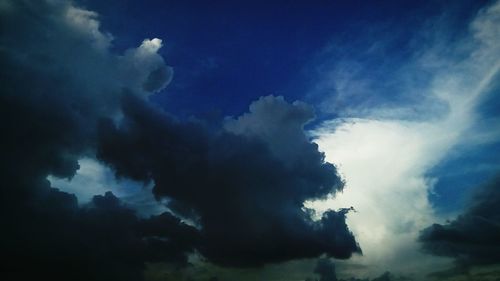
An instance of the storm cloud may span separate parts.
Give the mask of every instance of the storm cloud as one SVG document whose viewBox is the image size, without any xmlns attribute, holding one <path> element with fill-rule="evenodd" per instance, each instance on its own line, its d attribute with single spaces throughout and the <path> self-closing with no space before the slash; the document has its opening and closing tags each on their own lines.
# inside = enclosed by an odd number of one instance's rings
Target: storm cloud
<svg viewBox="0 0 500 281">
<path fill-rule="evenodd" d="M 314 271 L 319 277 L 316 281 L 410 281 L 414 279 L 404 276 L 397 276 L 387 271 L 377 277 L 373 278 L 367 278 L 359 279 L 361 278 L 352 277 L 345 279 L 338 278 L 337 275 L 335 264 L 331 259 L 325 258 L 321 258 L 317 260 L 317 262 Z M 315 279 L 309 278 L 305 281 L 312 281 Z"/>
<path fill-rule="evenodd" d="M 65 1 L 3 1 L 0 10 L 1 31 L 0 44 L 0 83 L 2 87 L 0 98 L 0 129 L 2 133 L 0 170 L 3 231 L 0 238 L 3 257 L 2 272 L 21 280 L 33 275 L 39 278 L 49 277 L 53 280 L 141 280 L 146 261 L 168 261 L 180 265 L 187 265 L 187 257 L 199 239 L 196 229 L 185 224 L 169 213 L 143 220 L 111 193 L 95 196 L 89 204 L 79 207 L 76 197 L 52 187 L 46 179 L 48 175 L 71 179 L 79 167 L 77 160 L 84 156 L 94 154 L 98 122 L 102 118 L 120 118 L 120 96 L 127 90 L 141 99 L 164 87 L 172 73 L 156 52 L 162 43 L 158 39 L 146 40 L 137 48 L 128 50 L 122 55 L 113 55 L 109 50 L 111 36 L 100 32 L 95 13 L 76 7 Z"/>
<path fill-rule="evenodd" d="M 110 120 L 101 124 L 97 158 L 111 165 L 119 176 L 125 176 L 141 181 L 154 180 L 153 192 L 156 197 L 169 199 L 172 209 L 180 215 L 192 214 L 186 218 L 200 223 L 203 242 L 199 250 L 208 260 L 222 265 L 241 266 L 255 266 L 270 262 L 278 262 L 296 258 L 317 256 L 324 253 L 336 258 L 349 258 L 353 252 L 360 251 L 345 222 L 346 210 L 326 212 L 319 221 L 313 221 L 310 211 L 303 207 L 303 202 L 313 198 L 323 198 L 341 189 L 343 184 L 333 165 L 325 162 L 316 145 L 306 141 L 302 130 L 298 138 L 273 138 L 258 131 L 245 130 L 237 134 L 222 129 L 216 132 L 208 131 L 198 124 L 179 123 L 163 112 L 153 108 L 139 99 L 130 96 L 123 100 L 124 119 L 117 125 Z M 263 114 L 280 114 L 283 118 L 275 118 L 276 126 L 289 131 L 293 136 L 293 128 L 301 130 L 308 117 L 305 107 L 286 103 L 282 98 L 266 97 L 252 103 L 251 108 L 267 107 Z M 297 149 L 295 153 L 283 153 L 282 148 L 289 144 Z M 228 120 L 233 129 L 248 124 L 239 125 L 237 120 Z M 257 120 L 269 116 L 251 116 Z M 260 113 L 252 112 L 246 116 Z"/>
<path fill-rule="evenodd" d="M 164 88 L 172 77 L 172 71 L 157 52 L 163 43 L 158 39 L 146 39 L 138 46 L 118 55 L 111 51 L 112 36 L 100 31 L 96 13 L 77 7 L 67 1 L 4 1 L 0 7 L 0 85 L 0 128 L 2 132 L 0 169 L 3 231 L 0 238 L 6 272 L 19 275 L 36 272 L 39 278 L 83 280 L 141 280 L 146 262 L 170 262 L 181 266 L 188 264 L 188 255 L 197 252 L 210 262 L 232 266 L 256 266 L 298 258 L 313 257 L 321 255 L 344 259 L 361 251 L 345 222 L 346 210 L 325 212 L 320 220 L 313 220 L 312 211 L 303 207 L 305 200 L 319 199 L 342 190 L 344 184 L 333 165 L 325 162 L 323 153 L 304 135 L 303 126 L 314 117 L 312 109 L 299 101 L 289 105 L 282 97 L 267 96 L 251 104 L 249 113 L 236 118 L 228 118 L 220 128 L 206 128 L 202 122 L 190 122 L 179 120 L 148 101 L 148 96 Z M 78 160 L 84 157 L 95 158 L 114 169 L 116 176 L 154 183 L 153 193 L 158 200 L 167 200 L 171 212 L 142 219 L 111 193 L 96 195 L 88 205 L 79 206 L 75 195 L 60 191 L 47 181 L 47 175 L 70 179 L 79 168 Z"/>
<path fill-rule="evenodd" d="M 500 263 L 500 211 L 498 207 L 500 203 L 500 176 L 497 176 L 488 183 L 479 187 L 476 193 L 471 199 L 469 206 L 464 212 L 455 219 L 445 224 L 435 224 L 423 230 L 420 236 L 420 240 L 425 251 L 434 255 L 445 256 L 455 258 L 457 269 L 465 270 L 472 265 L 477 265 L 496 264 Z"/>
</svg>

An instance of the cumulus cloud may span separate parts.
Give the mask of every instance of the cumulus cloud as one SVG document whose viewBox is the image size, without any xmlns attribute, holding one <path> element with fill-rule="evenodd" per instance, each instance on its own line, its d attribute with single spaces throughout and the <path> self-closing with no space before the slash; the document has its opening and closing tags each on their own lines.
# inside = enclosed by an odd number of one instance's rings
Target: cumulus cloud
<svg viewBox="0 0 500 281">
<path fill-rule="evenodd" d="M 420 240 L 425 251 L 435 255 L 451 257 L 455 258 L 456 268 L 456 273 L 466 272 L 471 266 L 489 264 L 500 264 L 500 211 L 498 207 L 500 204 L 500 176 L 497 177 L 479 188 L 471 199 L 468 208 L 460 215 L 456 219 L 444 224 L 435 224 L 423 230 L 420 235 Z"/>
<path fill-rule="evenodd" d="M 255 266 L 297 258 L 315 257 L 321 254 L 343 259 L 361 251 L 345 222 L 347 210 L 327 210 L 318 221 L 312 219 L 310 210 L 304 208 L 304 201 L 325 197 L 342 189 L 343 183 L 334 166 L 324 161 L 324 155 L 306 137 L 302 127 L 313 117 L 312 109 L 300 102 L 290 104 L 278 97 L 265 97 L 253 103 L 249 113 L 237 118 L 228 118 L 225 128 L 209 129 L 197 123 L 180 121 L 148 102 L 146 97 L 166 87 L 173 73 L 157 52 L 162 45 L 161 39 L 145 39 L 139 47 L 117 54 L 111 52 L 112 36 L 100 31 L 97 14 L 65 1 L 4 1 L 0 9 L 0 59 L 2 63 L 0 70 L 0 125 L 2 136 L 0 169 L 3 230 L 1 236 L 2 250 L 7 259 L 5 266 L 10 274 L 37 272 L 40 278 L 90 280 L 142 280 L 145 262 L 166 262 L 186 266 L 190 253 L 199 253 L 210 262 L 234 266 Z M 76 186 L 66 186 L 65 191 L 94 184 L 83 176 L 94 166 L 102 172 L 100 165 L 109 165 L 116 177 L 153 185 L 152 193 L 158 200 L 167 200 L 170 211 L 143 219 L 111 192 L 90 197 L 90 191 L 74 193 L 88 198 L 79 204 L 75 195 L 56 189 L 52 184 L 63 184 L 60 179 L 75 179 Z M 191 221 L 194 227 L 187 224 L 178 217 Z M 109 179 L 108 171 L 101 178 Z"/>
<path fill-rule="evenodd" d="M 481 10 L 470 24 L 470 34 L 458 41 L 456 48 L 444 48 L 439 44 L 417 54 L 412 71 L 424 71 L 432 75 L 431 82 L 423 86 L 407 88 L 403 94 L 411 95 L 417 89 L 443 107 L 427 106 L 429 99 L 421 103 L 400 108 L 382 107 L 377 112 L 361 110 L 348 113 L 349 119 L 323 122 L 313 133 L 321 150 L 325 151 L 327 160 L 336 164 L 346 180 L 346 190 L 334 199 L 308 205 L 319 210 L 336 206 L 354 206 L 358 212 L 350 214 L 347 221 L 363 249 L 364 256 L 354 258 L 352 262 L 367 265 L 367 271 L 372 272 L 381 266 L 388 269 L 414 273 L 419 276 L 428 269 L 444 268 L 448 263 L 446 258 L 439 259 L 419 252 L 420 247 L 417 242 L 420 230 L 435 221 L 444 220 L 435 213 L 428 197 L 436 180 L 427 176 L 429 170 L 449 155 L 457 144 L 464 145 L 478 120 L 477 106 L 488 93 L 498 74 L 500 62 L 498 38 L 498 2 Z M 419 112 L 426 107 L 426 118 L 418 117 L 412 118 L 399 112 L 413 111 L 416 106 Z M 355 118 L 357 112 L 360 118 Z"/>
<path fill-rule="evenodd" d="M 124 61 L 122 78 L 131 81 L 135 81 L 133 86 L 128 86 L 136 91 L 144 91 L 147 93 L 156 92 L 162 90 L 171 80 L 173 73 L 172 69 L 164 64 L 161 56 L 157 52 L 162 46 L 162 40 L 157 38 L 152 39 L 145 39 L 138 48 L 126 51 L 123 59 Z"/>
<path fill-rule="evenodd" d="M 319 158 L 323 157 L 317 150 L 317 145 L 310 142 L 304 133 L 303 127 L 314 118 L 314 113 L 312 107 L 304 103 L 296 101 L 292 104 L 288 104 L 283 97 L 279 97 L 267 96 L 260 99 L 250 105 L 249 112 L 235 119 L 228 118 L 225 123 L 225 129 L 236 134 L 246 136 L 259 138 L 267 143 L 275 156 L 288 163 L 293 163 L 308 154 L 311 154 Z"/>
<path fill-rule="evenodd" d="M 79 168 L 78 159 L 93 154 L 98 122 L 102 118 L 117 118 L 120 114 L 119 100 L 125 91 L 142 98 L 166 85 L 170 74 L 161 76 L 153 73 L 158 69 L 168 69 L 161 57 L 151 48 L 140 56 L 132 57 L 139 49 L 130 49 L 124 56 L 110 53 L 111 36 L 100 31 L 96 13 L 79 8 L 66 1 L 3 1 L 0 18 L 2 29 L 0 41 L 0 82 L 2 89 L 0 96 L 0 127 L 3 133 L 1 148 L 2 154 L 0 177 L 2 181 L 1 195 L 4 230 L 1 235 L 1 247 L 6 260 L 2 266 L 4 273 L 24 279 L 35 273 L 40 278 L 49 277 L 54 280 L 141 280 L 146 261 L 169 261 L 178 264 L 187 264 L 187 257 L 198 239 L 196 229 L 183 223 L 169 213 L 147 219 L 141 219 L 130 209 L 111 193 L 95 196 L 79 206 L 75 196 L 52 187 L 45 178 L 50 175 L 62 178 L 71 178 Z M 157 223 L 170 230 L 158 232 L 154 230 Z"/>
<path fill-rule="evenodd" d="M 157 198 L 168 198 L 171 203 L 170 207 L 179 214 L 192 214 L 189 218 L 199 223 L 204 244 L 198 250 L 210 261 L 224 265 L 241 266 L 253 266 L 297 258 L 312 257 L 324 254 L 339 258 L 349 258 L 352 253 L 360 251 L 354 238 L 345 225 L 345 211 L 327 211 L 318 222 L 313 220 L 302 202 L 315 198 L 323 198 L 341 189 L 343 184 L 333 165 L 325 162 L 323 154 L 318 151 L 316 145 L 307 142 L 302 127 L 308 118 L 292 118 L 304 115 L 302 105 L 290 105 L 281 98 L 265 97 L 253 103 L 250 107 L 264 109 L 251 112 L 238 119 L 228 121 L 230 132 L 223 129 L 215 133 L 205 129 L 198 124 L 186 124 L 175 120 L 135 98 L 124 99 L 123 108 L 125 118 L 117 125 L 110 120 L 101 125 L 98 152 L 98 158 L 112 165 L 119 176 L 126 176 L 139 181 L 154 179 L 153 192 Z M 257 124 L 296 129 L 297 136 L 289 139 L 275 138 Z M 302 146 L 301 157 L 288 156 L 274 149 L 278 143 L 283 146 L 298 144 Z M 287 118 L 268 118 L 277 112 Z"/>
</svg>

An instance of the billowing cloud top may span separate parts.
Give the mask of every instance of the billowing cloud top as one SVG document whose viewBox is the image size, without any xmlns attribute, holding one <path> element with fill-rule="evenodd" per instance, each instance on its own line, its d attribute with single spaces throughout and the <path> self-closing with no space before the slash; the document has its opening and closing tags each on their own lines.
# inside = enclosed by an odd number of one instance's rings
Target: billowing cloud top
<svg viewBox="0 0 500 281">
<path fill-rule="evenodd" d="M 303 133 L 303 125 L 313 117 L 312 109 L 301 103 L 290 104 L 279 97 L 265 97 L 251 104 L 249 113 L 237 118 L 227 120 L 224 128 L 208 129 L 199 124 L 179 121 L 148 102 L 147 96 L 164 88 L 171 79 L 172 71 L 157 52 L 163 42 L 159 39 L 145 39 L 138 48 L 128 49 L 121 55 L 110 51 L 112 36 L 100 31 L 96 14 L 64 1 L 4 1 L 0 8 L 0 59 L 2 63 L 0 70 L 0 126 L 3 132 L 0 165 L 3 231 L 1 235 L 2 253 L 8 257 L 5 266 L 8 272 L 22 275 L 27 265 L 39 278 L 89 280 L 141 280 L 145 262 L 160 261 L 187 264 L 189 253 L 198 252 L 210 262 L 234 266 L 252 266 L 324 254 L 338 258 L 347 258 L 360 250 L 345 222 L 345 211 L 327 211 L 318 222 L 313 220 L 309 211 L 302 206 L 304 201 L 323 197 L 342 189 L 343 183 L 334 166 L 324 161 L 324 157 Z M 159 199 L 168 199 L 170 211 L 143 220 L 111 193 L 96 195 L 88 205 L 78 206 L 76 197 L 50 186 L 46 176 L 71 178 L 78 169 L 78 160 L 83 157 L 96 157 L 103 163 L 112 167 L 118 176 L 154 183 L 153 193 Z M 191 220 L 196 226 L 185 224 L 179 217 Z"/>
</svg>

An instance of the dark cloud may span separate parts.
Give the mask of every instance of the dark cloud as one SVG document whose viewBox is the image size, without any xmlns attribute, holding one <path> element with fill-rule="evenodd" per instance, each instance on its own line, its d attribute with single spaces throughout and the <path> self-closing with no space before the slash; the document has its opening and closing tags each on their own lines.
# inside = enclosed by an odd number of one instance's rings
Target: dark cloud
<svg viewBox="0 0 500 281">
<path fill-rule="evenodd" d="M 455 258 L 457 269 L 463 270 L 472 265 L 496 264 L 500 263 L 500 207 L 500 176 L 497 176 L 488 183 L 480 187 L 471 199 L 470 204 L 466 210 L 454 220 L 445 224 L 435 224 L 425 229 L 421 232 L 420 239 L 423 249 L 427 252 L 435 255 L 451 257 Z"/>
<path fill-rule="evenodd" d="M 95 197 L 88 206 L 78 207 L 75 196 L 47 187 L 48 191 L 45 195 L 30 201 L 26 200 L 22 203 L 32 204 L 21 209 L 13 207 L 8 221 L 4 221 L 5 230 L 2 234 L 2 253 L 6 259 L 2 264 L 4 274 L 15 274 L 22 280 L 30 276 L 49 277 L 53 280 L 66 280 L 70 278 L 74 280 L 141 280 L 146 261 L 172 262 L 181 266 L 187 264 L 187 255 L 199 239 L 194 228 L 184 224 L 172 215 L 167 213 L 144 220 L 138 218 L 133 211 L 122 205 L 119 200 L 110 193 Z"/>
<path fill-rule="evenodd" d="M 143 87 L 144 90 L 149 92 L 153 92 L 162 87 L 165 83 L 171 79 L 173 73 L 172 73 L 171 69 L 163 65 L 151 72 L 148 76 L 146 81 L 144 82 Z"/>
<path fill-rule="evenodd" d="M 335 266 L 333 262 L 329 259 L 319 259 L 316 265 L 314 272 L 320 276 L 320 279 L 317 281 L 336 281 L 338 280 L 336 274 Z"/>
<path fill-rule="evenodd" d="M 330 259 L 322 258 L 317 261 L 314 271 L 319 277 L 316 281 L 372 281 L 410 281 L 414 279 L 403 276 L 397 276 L 387 271 L 379 276 L 372 279 L 367 278 L 361 279 L 355 277 L 351 277 L 347 279 L 341 279 L 337 278 L 336 270 L 334 262 Z M 305 281 L 313 281 L 316 279 L 309 278 Z"/>
<path fill-rule="evenodd" d="M 100 32 L 96 14 L 64 1 L 4 1 L 0 7 L 0 86 L 0 128 L 2 132 L 0 169 L 3 230 L 0 239 L 2 252 L 7 261 L 2 265 L 8 274 L 37 274 L 39 278 L 83 280 L 141 280 L 146 262 L 160 261 L 186 266 L 189 253 L 197 252 L 213 263 L 235 266 L 255 266 L 297 258 L 314 257 L 323 254 L 338 258 L 348 258 L 360 249 L 345 222 L 346 210 L 328 211 L 316 222 L 302 203 L 310 199 L 323 198 L 342 189 L 343 183 L 333 165 L 324 161 L 324 156 L 304 134 L 303 127 L 313 116 L 312 109 L 301 103 L 290 104 L 278 97 L 264 97 L 252 104 L 248 113 L 239 118 L 226 120 L 225 125 L 217 129 L 204 127 L 201 123 L 180 121 L 147 102 L 147 96 L 165 87 L 173 73 L 156 52 L 161 45 L 160 39 L 144 40 L 140 46 L 119 55 L 110 52 L 111 36 Z M 52 187 L 46 179 L 48 175 L 70 179 L 78 169 L 78 158 L 95 157 L 115 170 L 117 176 L 154 183 L 154 196 L 168 200 L 172 212 L 141 219 L 111 193 L 95 196 L 89 205 L 79 206 L 76 197 Z M 182 222 L 180 217 L 195 223 L 195 227 Z"/>
<path fill-rule="evenodd" d="M 149 94 L 141 89 L 143 81 L 157 80 L 148 84 L 148 90 L 152 92 L 164 86 L 169 77 L 151 73 L 165 63 L 145 41 L 141 47 L 127 51 L 123 56 L 111 54 L 108 49 L 110 37 L 98 31 L 98 23 L 93 12 L 77 8 L 64 1 L 3 1 L 0 7 L 1 34 L 0 39 L 0 129 L 2 133 L 0 144 L 1 213 L 2 227 L 0 242 L 3 257 L 2 274 L 23 280 L 33 276 L 55 280 L 141 280 L 146 261 L 166 261 L 181 265 L 187 264 L 187 254 L 191 252 L 199 239 L 196 229 L 187 225 L 169 213 L 143 220 L 139 218 L 110 193 L 95 197 L 89 205 L 79 207 L 76 196 L 54 189 L 45 178 L 50 174 L 58 177 L 71 178 L 79 168 L 77 160 L 81 157 L 93 154 L 98 123 L 101 118 L 116 118 L 120 111 L 119 101 L 125 87 L 141 98 Z"/>
<path fill-rule="evenodd" d="M 173 201 L 174 210 L 181 210 L 180 214 L 195 214 L 200 224 L 203 242 L 199 250 L 209 260 L 222 265 L 245 266 L 261 265 L 268 262 L 278 262 L 296 258 L 312 257 L 324 254 L 339 258 L 348 258 L 359 249 L 345 222 L 346 211 L 327 211 L 319 221 L 313 221 L 302 205 L 307 199 L 322 198 L 341 189 L 343 185 L 333 165 L 324 162 L 324 155 L 317 150 L 316 145 L 307 141 L 301 128 L 308 119 L 294 118 L 268 119 L 269 123 L 276 122 L 275 127 L 300 129 L 299 139 L 292 137 L 277 138 L 267 135 L 263 136 L 248 130 L 241 134 L 221 130 L 213 133 L 194 123 L 189 124 L 177 122 L 169 116 L 134 97 L 128 97 L 123 100 L 124 119 L 117 125 L 110 120 L 101 124 L 98 154 L 99 159 L 112 165 L 118 175 L 144 181 L 153 179 L 155 184 L 153 191 L 158 198 L 167 198 Z M 267 110 L 263 113 L 270 115 L 274 112 L 284 111 L 283 116 L 301 116 L 303 107 L 286 103 L 280 98 L 266 97 L 252 104 L 251 108 L 259 107 L 266 102 Z M 281 154 L 281 148 L 287 146 L 289 142 L 297 149 L 294 153 Z M 272 126 L 263 121 L 263 126 Z"/>
</svg>

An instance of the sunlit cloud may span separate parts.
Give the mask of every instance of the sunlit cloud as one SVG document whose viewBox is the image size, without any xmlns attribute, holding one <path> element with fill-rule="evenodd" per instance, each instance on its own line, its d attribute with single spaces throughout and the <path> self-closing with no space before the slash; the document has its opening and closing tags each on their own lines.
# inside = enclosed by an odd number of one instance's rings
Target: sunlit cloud
<svg viewBox="0 0 500 281">
<path fill-rule="evenodd" d="M 405 105 L 401 108 L 379 108 L 378 112 L 372 112 L 367 116 L 365 111 L 360 111 L 361 118 L 350 118 L 325 122 L 312 131 L 315 140 L 326 155 L 327 160 L 336 164 L 346 180 L 346 187 L 344 192 L 328 200 L 308 204 L 319 211 L 334 208 L 354 206 L 357 212 L 349 214 L 348 225 L 356 235 L 364 254 L 346 263 L 358 263 L 370 266 L 366 271 L 371 273 L 386 269 L 400 271 L 417 275 L 430 267 L 434 269 L 447 265 L 447 261 L 422 254 L 416 241 L 420 230 L 436 221 L 442 221 L 449 218 L 435 213 L 427 195 L 433 191 L 433 185 L 438 178 L 427 177 L 427 172 L 446 157 L 458 143 L 463 144 L 462 136 L 477 122 L 475 109 L 494 81 L 500 66 L 499 30 L 500 22 L 500 3 L 496 4 L 480 12 L 471 25 L 471 35 L 463 39 L 457 49 L 467 49 L 469 54 L 460 59 L 453 57 L 432 68 L 432 83 L 428 85 L 424 94 L 447 105 L 436 114 L 436 108 L 429 106 L 428 116 L 440 116 L 429 120 L 397 118 L 398 112 L 410 111 L 413 105 Z M 415 62 L 415 71 L 430 64 L 425 60 L 434 56 L 429 53 L 438 51 L 432 48 Z M 382 114 L 378 113 L 395 109 L 395 114 Z M 408 87 L 407 92 L 412 93 L 414 89 Z"/>
</svg>

